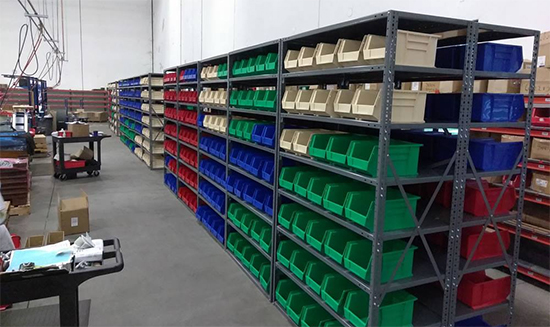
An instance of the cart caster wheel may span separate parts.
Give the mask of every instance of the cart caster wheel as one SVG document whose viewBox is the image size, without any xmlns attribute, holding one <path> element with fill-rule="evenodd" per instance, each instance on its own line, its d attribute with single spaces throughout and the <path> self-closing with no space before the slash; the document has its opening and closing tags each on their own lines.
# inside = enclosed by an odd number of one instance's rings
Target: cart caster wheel
<svg viewBox="0 0 550 327">
<path fill-rule="evenodd" d="M 93 172 L 94 171 L 87 171 L 87 175 L 90 176 L 92 176 Z"/>
<path fill-rule="evenodd" d="M 59 179 L 60 175 L 61 174 L 55 173 L 54 173 L 53 177 L 57 179 Z"/>
<path fill-rule="evenodd" d="M 63 181 L 67 180 L 68 178 L 69 177 L 65 174 L 61 174 L 59 177 L 60 180 Z"/>
<path fill-rule="evenodd" d="M 97 171 L 93 171 L 93 176 L 96 177 L 100 175 L 100 172 L 96 170 Z"/>
</svg>

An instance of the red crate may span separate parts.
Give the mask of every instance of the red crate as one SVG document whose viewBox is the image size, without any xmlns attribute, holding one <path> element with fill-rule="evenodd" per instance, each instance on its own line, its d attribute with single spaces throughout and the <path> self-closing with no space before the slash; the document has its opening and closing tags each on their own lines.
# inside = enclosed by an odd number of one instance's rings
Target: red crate
<svg viewBox="0 0 550 327">
<path fill-rule="evenodd" d="M 510 293 L 511 285 L 511 277 L 509 276 L 497 279 L 493 279 L 487 276 L 486 275 L 485 270 L 464 275 L 458 288 L 458 292 L 457 296 L 459 300 L 473 309 L 477 310 L 504 302 Z"/>
<path fill-rule="evenodd" d="M 491 229 L 487 229 L 484 234 L 471 260 L 477 260 L 502 256 L 503 254 L 496 231 Z M 478 236 L 483 231 L 483 226 L 476 226 L 472 227 L 462 229 L 461 246 L 460 253 L 463 258 L 468 258 L 470 255 L 476 243 Z M 508 231 L 500 230 L 500 234 L 503 240 L 505 248 L 508 249 L 510 242 L 510 236 Z"/>
<path fill-rule="evenodd" d="M 467 181 L 466 185 L 464 205 L 464 211 L 478 217 L 488 216 L 489 214 L 487 207 L 484 201 L 480 190 L 476 181 Z M 500 215 L 509 213 L 510 211 L 515 205 L 517 198 L 514 187 L 508 185 L 504 192 L 503 196 L 494 212 L 495 215 Z M 502 186 L 493 186 L 483 179 L 482 185 L 491 208 L 493 208 L 502 190 Z"/>
<path fill-rule="evenodd" d="M 532 113 L 532 125 L 550 127 L 550 108 L 540 108 L 534 107 Z"/>
</svg>

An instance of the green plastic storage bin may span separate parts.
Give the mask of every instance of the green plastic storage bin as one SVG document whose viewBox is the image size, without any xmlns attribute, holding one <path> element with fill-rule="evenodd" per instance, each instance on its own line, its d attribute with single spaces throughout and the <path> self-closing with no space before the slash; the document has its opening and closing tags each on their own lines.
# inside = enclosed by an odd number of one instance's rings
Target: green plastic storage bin
<svg viewBox="0 0 550 327">
<path fill-rule="evenodd" d="M 341 275 L 337 274 L 332 274 L 325 277 L 322 284 L 321 289 L 321 297 L 329 307 L 340 314 L 343 314 L 345 304 L 347 296 L 350 291 L 358 290 L 348 279 Z"/>
<path fill-rule="evenodd" d="M 299 204 L 295 203 L 288 203 L 280 205 L 280 208 L 278 216 L 278 221 L 281 226 L 290 231 L 295 212 L 305 211 L 309 209 L 307 209 Z"/>
<path fill-rule="evenodd" d="M 306 242 L 315 249 L 320 252 L 324 252 L 324 247 L 323 245 L 325 240 L 325 236 L 327 231 L 341 228 L 338 224 L 332 221 L 327 219 L 319 220 L 314 221 L 307 226 L 306 233 Z"/>
<path fill-rule="evenodd" d="M 238 260 L 242 262 L 243 260 L 243 255 L 247 249 L 252 248 L 252 246 L 248 243 L 249 242 L 245 240 L 242 242 L 240 242 L 236 244 L 235 249 L 235 253 L 234 251 L 235 256 Z"/>
<path fill-rule="evenodd" d="M 254 96 L 253 101 L 253 105 L 254 109 L 260 109 L 264 106 L 262 105 L 266 94 L 266 90 L 256 90 Z"/>
<path fill-rule="evenodd" d="M 308 169 L 310 170 L 300 171 L 296 173 L 293 184 L 294 184 L 294 191 L 299 195 L 307 199 L 307 189 L 311 178 L 316 177 L 329 177 L 330 172 L 325 172 L 315 169 Z"/>
<path fill-rule="evenodd" d="M 311 262 L 308 266 L 305 275 L 305 282 L 313 291 L 319 295 L 321 295 L 321 289 L 324 278 L 329 275 L 339 275 L 327 265 L 319 261 L 315 262 Z"/>
<path fill-rule="evenodd" d="M 236 77 L 237 76 L 241 75 L 242 67 L 241 69 L 242 63 L 242 61 L 235 61 L 233 64 L 232 71 L 232 75 Z"/>
<path fill-rule="evenodd" d="M 251 273 L 254 277 L 259 278 L 260 271 L 263 265 L 265 264 L 269 265 L 269 260 L 262 255 L 258 253 L 257 253 L 251 258 L 250 262 L 250 265 L 249 269 Z"/>
<path fill-rule="evenodd" d="M 277 90 L 267 90 L 264 98 L 263 105 L 262 107 L 268 111 L 276 111 Z"/>
<path fill-rule="evenodd" d="M 237 133 L 237 130 L 239 126 L 239 123 L 243 120 L 236 119 L 232 119 L 229 124 L 229 135 L 234 136 L 236 137 Z"/>
<path fill-rule="evenodd" d="M 259 219 L 255 221 L 255 222 L 252 226 L 251 231 L 250 229 L 250 234 L 253 240 L 255 240 L 259 245 L 262 232 L 266 229 L 271 230 L 271 227 L 265 222 Z"/>
<path fill-rule="evenodd" d="M 290 191 L 294 191 L 294 180 L 297 173 L 301 171 L 306 171 L 311 168 L 309 168 L 306 166 L 292 166 L 288 167 L 282 167 L 281 170 L 279 178 L 279 185 L 284 188 Z"/>
<path fill-rule="evenodd" d="M 314 300 L 302 290 L 292 291 L 289 296 L 287 303 L 286 313 L 290 317 L 292 321 L 298 325 L 300 321 L 301 313 L 304 307 L 316 304 Z"/>
<path fill-rule="evenodd" d="M 328 144 L 332 137 L 336 136 L 340 137 L 347 138 L 351 136 L 350 134 L 337 134 L 339 135 L 331 134 L 313 134 L 311 137 L 309 147 L 309 154 L 314 158 L 319 160 L 326 161 L 326 156 Z"/>
<path fill-rule="evenodd" d="M 339 264 L 343 264 L 343 260 L 346 248 L 346 245 L 350 242 L 358 240 L 361 238 L 359 235 L 347 229 L 336 229 L 327 231 L 325 235 L 324 249 L 324 253 L 329 257 Z"/>
<path fill-rule="evenodd" d="M 289 297 L 292 292 L 296 291 L 300 291 L 300 290 L 299 286 L 295 284 L 292 280 L 288 279 L 283 279 L 278 282 L 275 293 L 276 293 L 276 301 L 280 304 L 282 308 L 286 311 L 287 306 Z"/>
<path fill-rule="evenodd" d="M 349 192 L 357 191 L 365 188 L 367 185 L 356 182 L 352 182 L 348 181 L 343 183 L 335 183 L 327 184 L 324 191 L 323 198 L 323 207 L 328 210 L 338 215 L 343 216 L 344 214 L 344 207 L 346 196 Z"/>
<path fill-rule="evenodd" d="M 240 228 L 240 217 L 248 211 L 245 207 L 238 203 L 231 203 L 228 208 L 228 217 L 234 224 L 237 228 Z"/>
<path fill-rule="evenodd" d="M 233 74 L 236 76 L 242 76 L 246 75 L 247 70 L 247 66 L 248 62 L 246 59 L 242 59 L 242 60 L 236 62 L 235 61 Z M 235 68 L 236 66 L 236 70 Z"/>
<path fill-rule="evenodd" d="M 326 159 L 331 162 L 341 165 L 346 165 L 346 161 L 348 150 L 352 141 L 357 140 L 368 138 L 369 139 L 373 137 L 346 134 L 344 135 L 332 135 L 329 140 L 326 149 Z"/>
<path fill-rule="evenodd" d="M 261 267 L 260 274 L 260 278 L 259 276 L 260 283 L 263 289 L 267 292 L 269 287 L 270 281 L 270 277 L 271 269 L 270 264 L 265 264 Z"/>
<path fill-rule="evenodd" d="M 289 240 L 284 240 L 279 243 L 279 246 L 277 250 L 277 260 L 284 266 L 288 269 L 290 269 L 290 258 L 291 258 L 294 251 L 301 249 L 297 244 Z"/>
<path fill-rule="evenodd" d="M 247 70 L 246 75 L 252 75 L 256 74 L 256 67 L 257 57 L 252 57 L 248 59 L 247 64 Z"/>
<path fill-rule="evenodd" d="M 269 253 L 272 239 L 272 233 L 271 228 L 270 228 L 262 230 L 260 237 L 260 245 L 262 249 L 268 253 Z"/>
<path fill-rule="evenodd" d="M 297 277 L 301 280 L 304 280 L 304 276 L 308 266 L 310 262 L 320 261 L 307 251 L 303 249 L 298 249 L 293 252 L 290 261 L 290 271 Z"/>
<path fill-rule="evenodd" d="M 364 239 L 348 242 L 344 254 L 344 267 L 356 275 L 370 282 L 371 274 L 372 246 L 372 241 Z M 382 260 L 381 284 L 388 282 L 406 246 L 406 242 L 399 240 L 384 241 Z M 414 253 L 417 247 L 412 244 L 405 256 L 405 257 L 394 278 L 394 281 L 401 279 L 408 278 L 412 276 Z"/>
<path fill-rule="evenodd" d="M 251 214 L 246 214 L 242 216 L 240 229 L 248 235 L 250 235 L 250 230 L 252 226 L 253 223 L 258 219 L 255 215 Z"/>
<path fill-rule="evenodd" d="M 249 142 L 252 142 L 252 132 L 255 126 L 261 123 L 257 121 L 249 121 L 245 126 L 245 128 L 243 132 L 243 139 Z"/>
<path fill-rule="evenodd" d="M 323 322 L 318 326 L 321 327 L 343 327 L 341 326 L 343 325 L 336 320 L 328 320 Z"/>
<path fill-rule="evenodd" d="M 235 232 L 228 234 L 227 243 L 227 247 L 230 252 L 234 253 L 235 246 L 241 241 L 244 241 L 244 239 L 239 233 Z"/>
<path fill-rule="evenodd" d="M 258 55 L 256 58 L 256 73 L 259 74 L 265 74 L 266 66 L 266 62 L 267 56 L 265 55 Z"/>
<path fill-rule="evenodd" d="M 246 126 L 251 122 L 248 120 L 242 120 L 237 123 L 236 132 L 236 137 L 243 139 L 244 137 L 244 131 L 246 128 Z"/>
<path fill-rule="evenodd" d="M 355 141 L 351 142 L 347 156 L 347 164 L 352 168 L 366 173 L 372 176 L 377 176 L 377 170 L 378 154 L 379 148 L 377 139 L 373 140 L 369 140 Z M 418 166 L 420 147 L 423 145 L 397 140 L 390 140 L 389 153 L 396 171 L 399 176 L 416 176 L 418 173 Z M 393 176 L 392 170 L 388 168 L 388 176 Z"/>
<path fill-rule="evenodd" d="M 243 94 L 239 100 L 238 105 L 244 108 L 249 108 L 253 107 L 253 103 L 254 91 L 252 90 L 245 90 Z"/>
<path fill-rule="evenodd" d="M 322 322 L 331 320 L 332 316 L 324 309 L 318 304 L 313 304 L 303 308 L 300 319 L 300 327 L 319 327 Z"/>
<path fill-rule="evenodd" d="M 223 63 L 218 66 L 217 77 L 220 79 L 225 79 L 227 76 L 227 63 Z"/>
<path fill-rule="evenodd" d="M 244 267 L 250 270 L 250 264 L 252 259 L 254 255 L 260 255 L 257 250 L 254 247 L 250 246 L 252 247 L 246 247 L 242 254 L 242 259 L 241 261 Z"/>
<path fill-rule="evenodd" d="M 230 94 L 230 105 L 234 107 L 238 106 L 240 97 L 244 94 L 244 91 L 238 90 L 232 90 Z"/>
<path fill-rule="evenodd" d="M 277 68 L 278 54 L 276 53 L 270 53 L 267 55 L 266 62 L 266 68 L 265 73 L 268 74 L 273 74 L 277 72 Z"/>
<path fill-rule="evenodd" d="M 367 186 L 368 190 L 348 193 L 346 199 L 344 207 L 344 214 L 346 218 L 362 226 L 365 226 L 368 230 L 373 231 L 374 227 L 375 187 Z M 406 203 L 398 189 L 388 188 L 386 192 L 386 206 L 384 218 L 384 232 L 413 228 L 415 227 L 414 220 L 409 211 Z M 414 212 L 416 212 L 417 204 L 420 197 L 411 194 L 407 194 L 409 202 Z"/>
<path fill-rule="evenodd" d="M 335 176 L 322 176 L 316 177 L 311 178 L 308 185 L 307 194 L 307 199 L 316 204 L 322 206 L 323 196 L 325 189 L 328 184 L 333 183 L 341 182 L 343 178 L 339 178 Z"/>
<path fill-rule="evenodd" d="M 295 212 L 293 216 L 292 225 L 291 224 L 292 231 L 296 236 L 305 241 L 306 237 L 305 237 L 308 225 L 311 223 L 325 219 L 321 215 L 309 210 L 299 212 Z"/>
<path fill-rule="evenodd" d="M 417 298 L 410 294 L 404 291 L 399 291 L 386 294 L 379 308 L 379 321 L 378 325 L 382 327 L 393 327 L 397 326 L 412 327 L 414 303 Z M 365 327 L 368 325 L 369 313 L 369 295 L 362 291 L 351 291 L 348 295 L 344 308 L 344 317 L 357 327 Z"/>
</svg>

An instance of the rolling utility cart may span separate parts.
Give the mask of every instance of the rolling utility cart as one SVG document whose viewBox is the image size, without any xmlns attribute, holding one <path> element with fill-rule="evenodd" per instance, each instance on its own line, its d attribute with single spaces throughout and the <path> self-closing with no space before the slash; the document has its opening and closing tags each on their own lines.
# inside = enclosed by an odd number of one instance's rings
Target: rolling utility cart
<svg viewBox="0 0 550 327">
<path fill-rule="evenodd" d="M 112 137 L 109 135 L 105 135 L 82 137 L 60 137 L 52 135 L 53 154 L 52 158 L 54 169 L 54 177 L 63 181 L 68 179 L 70 177 L 75 179 L 78 172 L 87 172 L 88 176 L 92 176 L 97 177 L 101 168 L 101 141 L 105 138 Z M 66 143 L 89 143 L 89 149 L 94 152 L 94 159 L 92 160 L 64 161 L 64 148 Z M 97 143 L 97 156 L 95 153 L 94 143 Z M 58 152 L 60 153 L 59 160 L 55 160 L 55 157 Z"/>
</svg>

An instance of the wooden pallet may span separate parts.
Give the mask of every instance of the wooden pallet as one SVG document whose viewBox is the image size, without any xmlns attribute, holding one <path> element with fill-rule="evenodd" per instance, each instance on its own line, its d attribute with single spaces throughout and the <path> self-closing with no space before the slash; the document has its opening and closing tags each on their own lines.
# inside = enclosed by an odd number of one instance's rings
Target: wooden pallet
<svg viewBox="0 0 550 327">
<path fill-rule="evenodd" d="M 10 217 L 17 216 L 21 216 L 30 215 L 31 213 L 30 195 L 29 191 L 28 198 L 28 202 L 27 204 L 15 206 L 16 205 L 11 205 L 9 210 L 8 213 Z"/>
</svg>

